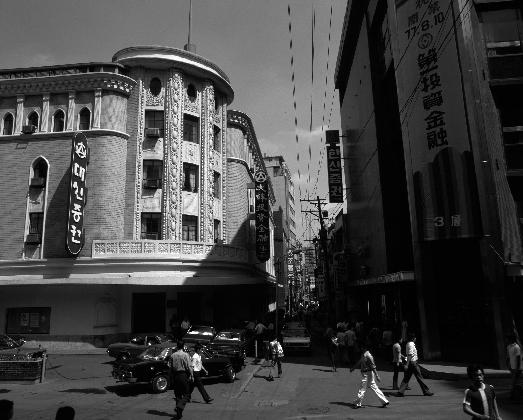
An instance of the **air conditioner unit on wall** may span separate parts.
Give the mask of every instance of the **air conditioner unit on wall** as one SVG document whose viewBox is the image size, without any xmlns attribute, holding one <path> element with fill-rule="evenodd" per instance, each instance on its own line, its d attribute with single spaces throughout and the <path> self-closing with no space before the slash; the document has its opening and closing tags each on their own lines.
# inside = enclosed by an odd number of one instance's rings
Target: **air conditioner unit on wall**
<svg viewBox="0 0 523 420">
<path fill-rule="evenodd" d="M 36 127 L 33 125 L 23 125 L 22 128 L 22 133 L 25 134 L 31 134 L 35 132 L 36 131 Z"/>
<path fill-rule="evenodd" d="M 41 242 L 41 234 L 28 234 L 26 237 L 26 238 L 25 242 L 31 244 L 40 244 Z"/>
</svg>

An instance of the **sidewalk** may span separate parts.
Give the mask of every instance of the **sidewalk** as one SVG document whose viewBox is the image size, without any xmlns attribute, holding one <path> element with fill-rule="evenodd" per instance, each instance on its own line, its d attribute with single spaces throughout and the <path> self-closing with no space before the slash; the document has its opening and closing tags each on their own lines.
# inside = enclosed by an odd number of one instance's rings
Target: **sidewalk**
<svg viewBox="0 0 523 420">
<path fill-rule="evenodd" d="M 420 369 L 424 378 L 448 380 L 454 380 L 467 379 L 467 365 L 462 364 L 439 362 L 425 362 L 419 363 Z M 509 370 L 488 369 L 484 369 L 486 378 L 510 378 L 511 376 Z"/>
</svg>

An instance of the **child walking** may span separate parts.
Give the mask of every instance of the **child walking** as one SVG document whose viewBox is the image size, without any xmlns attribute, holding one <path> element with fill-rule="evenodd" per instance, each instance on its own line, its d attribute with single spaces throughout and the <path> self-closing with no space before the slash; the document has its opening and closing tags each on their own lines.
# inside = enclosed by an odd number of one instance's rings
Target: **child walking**
<svg viewBox="0 0 523 420">
<path fill-rule="evenodd" d="M 382 403 L 382 408 L 386 407 L 389 403 L 389 402 L 383 393 L 378 387 L 375 381 L 382 382 L 376 370 L 374 359 L 367 346 L 363 345 L 361 348 L 361 358 L 350 370 L 351 372 L 359 366 L 361 371 L 362 379 L 361 385 L 357 395 L 357 399 L 353 403 L 354 408 L 361 408 L 363 399 L 367 388 L 371 388 L 375 393 Z"/>
</svg>

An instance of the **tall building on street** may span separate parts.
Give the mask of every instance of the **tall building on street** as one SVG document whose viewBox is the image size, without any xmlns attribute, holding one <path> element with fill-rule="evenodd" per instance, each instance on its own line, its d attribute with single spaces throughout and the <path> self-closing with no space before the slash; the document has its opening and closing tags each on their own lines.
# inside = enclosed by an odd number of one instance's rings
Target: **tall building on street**
<svg viewBox="0 0 523 420">
<path fill-rule="evenodd" d="M 264 170 L 264 162 L 254 135 L 237 138 L 229 133 L 227 108 L 235 96 L 227 76 L 217 65 L 192 52 L 168 47 L 131 47 L 118 51 L 109 62 L 0 70 L 0 208 L 3 216 L 0 230 L 0 330 L 47 342 L 88 342 L 101 346 L 131 333 L 169 330 L 169 321 L 187 316 L 193 321 L 227 325 L 264 313 L 273 296 L 274 270 L 273 251 L 269 261 L 260 263 L 251 251 L 253 238 L 248 228 L 250 222 L 249 191 L 254 169 Z M 66 250 L 66 239 L 84 247 L 76 257 Z M 77 155 L 89 162 L 85 166 L 70 163 Z M 84 142 L 71 151 L 73 135 Z"/>
<path fill-rule="evenodd" d="M 469 362 L 471 353 L 480 362 L 502 365 L 505 356 L 504 337 L 515 326 L 523 333 L 523 311 L 518 299 L 523 291 L 521 224 L 522 217 L 523 113 L 518 99 L 523 91 L 523 71 L 522 6 L 520 1 L 390 0 L 348 1 L 334 81 L 339 93 L 346 181 L 348 190 L 347 207 L 348 213 L 349 307 L 376 323 L 408 324 L 408 328 L 421 334 L 424 358 Z"/>
<path fill-rule="evenodd" d="M 276 261 L 276 265 L 279 277 L 279 282 L 284 285 L 285 292 L 282 296 L 288 303 L 293 291 L 289 286 L 289 281 L 294 282 L 294 258 L 292 252 L 296 244 L 296 217 L 294 187 L 291 174 L 285 161 L 282 156 L 268 156 L 264 155 L 263 159 L 273 187 L 275 198 L 275 203 L 272 207 L 275 227 L 275 234 L 274 238 Z M 284 302 L 279 302 L 280 305 Z"/>
</svg>

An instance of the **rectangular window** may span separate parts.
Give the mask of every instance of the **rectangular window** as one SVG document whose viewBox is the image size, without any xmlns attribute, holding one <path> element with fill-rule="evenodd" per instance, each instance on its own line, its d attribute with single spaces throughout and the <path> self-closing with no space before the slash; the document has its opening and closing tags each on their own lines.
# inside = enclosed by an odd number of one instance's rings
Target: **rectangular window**
<svg viewBox="0 0 523 420">
<path fill-rule="evenodd" d="M 248 212 L 252 214 L 256 213 L 255 212 L 255 189 L 253 188 L 248 188 L 247 193 L 248 191 Z"/>
<path fill-rule="evenodd" d="M 142 213 L 141 218 L 141 239 L 148 239 L 157 240 L 161 239 L 161 213 Z"/>
<path fill-rule="evenodd" d="M 50 321 L 51 307 L 17 307 L 15 308 L 7 308 L 7 321 L 6 330 L 7 334 L 49 334 L 50 328 Z"/>
<path fill-rule="evenodd" d="M 199 144 L 199 118 L 195 117 L 185 114 L 183 124 L 183 140 Z"/>
<path fill-rule="evenodd" d="M 159 137 L 164 137 L 164 111 L 146 110 L 145 113 L 145 129 L 158 129 Z"/>
<path fill-rule="evenodd" d="M 219 199 L 221 199 L 221 176 L 219 172 L 214 171 L 214 198 Z"/>
<path fill-rule="evenodd" d="M 143 188 L 161 188 L 162 175 L 163 171 L 163 161 L 159 160 L 143 160 Z"/>
<path fill-rule="evenodd" d="M 220 220 L 214 219 L 214 242 L 216 243 L 220 241 L 221 241 L 221 224 Z"/>
<path fill-rule="evenodd" d="M 494 7 L 489 10 L 485 10 L 480 13 L 485 38 L 488 48 L 502 48 L 506 53 L 521 52 L 523 37 L 523 22 L 521 12 L 518 8 L 508 8 L 500 6 L 501 7 Z M 499 43 L 505 43 L 508 45 L 499 45 Z M 503 51 L 498 51 L 502 53 Z"/>
<path fill-rule="evenodd" d="M 183 191 L 194 192 L 194 193 L 198 192 L 198 166 L 193 164 L 187 163 L 183 163 L 183 172 L 184 176 L 183 183 Z"/>
<path fill-rule="evenodd" d="M 44 214 L 43 212 L 40 212 L 36 213 L 30 213 L 29 216 L 29 234 L 37 234 L 41 235 L 43 231 L 43 224 Z"/>
<path fill-rule="evenodd" d="M 214 150 L 215 150 L 218 152 L 222 151 L 221 150 L 221 131 L 219 127 L 214 126 L 213 141 Z"/>
<path fill-rule="evenodd" d="M 278 167 L 273 167 L 273 176 L 276 177 L 277 177 L 281 175 L 280 168 Z"/>
<path fill-rule="evenodd" d="M 197 225 L 198 219 L 196 216 L 182 215 L 182 241 L 198 241 L 197 230 Z"/>
</svg>

